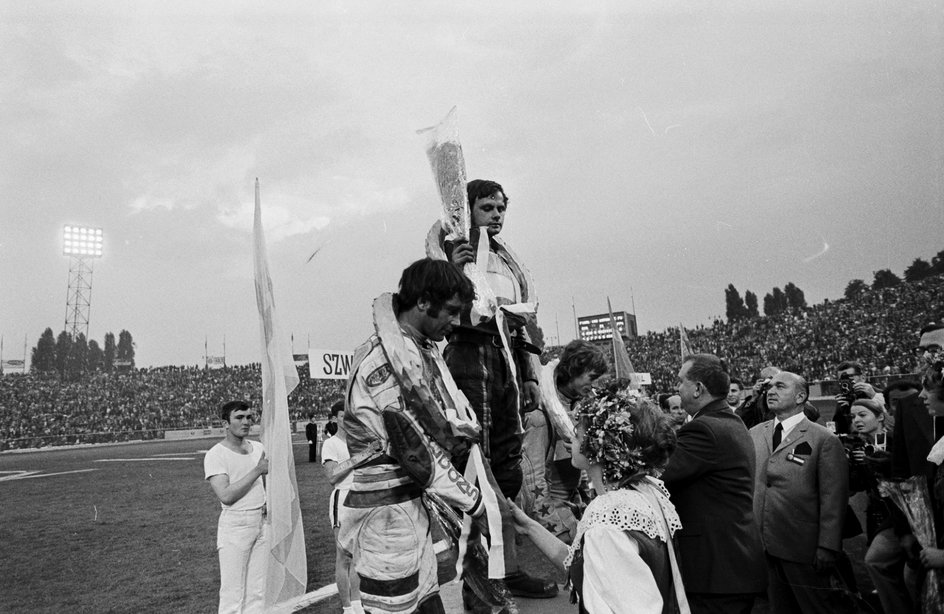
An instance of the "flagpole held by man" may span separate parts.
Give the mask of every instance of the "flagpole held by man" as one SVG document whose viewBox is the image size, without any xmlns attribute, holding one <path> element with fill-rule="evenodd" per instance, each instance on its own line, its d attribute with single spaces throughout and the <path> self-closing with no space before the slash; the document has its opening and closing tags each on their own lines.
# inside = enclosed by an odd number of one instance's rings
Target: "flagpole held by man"
<svg viewBox="0 0 944 614">
<path fill-rule="evenodd" d="M 269 469 L 266 483 L 269 535 L 266 572 L 265 609 L 267 613 L 292 611 L 295 601 L 305 594 L 307 579 L 307 564 L 298 489 L 296 480 L 287 397 L 300 382 L 289 346 L 285 342 L 277 321 L 272 281 L 270 277 L 262 221 L 259 180 L 255 184 L 255 201 L 253 235 L 253 255 L 255 292 L 260 324 L 262 388 L 263 408 L 261 418 L 262 433 L 261 438 L 269 458 Z"/>
</svg>

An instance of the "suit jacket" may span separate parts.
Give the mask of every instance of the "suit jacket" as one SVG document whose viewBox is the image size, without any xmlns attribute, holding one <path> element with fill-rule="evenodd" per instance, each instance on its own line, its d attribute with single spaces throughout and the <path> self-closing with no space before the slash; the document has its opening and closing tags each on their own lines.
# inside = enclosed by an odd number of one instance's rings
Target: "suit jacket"
<svg viewBox="0 0 944 614">
<path fill-rule="evenodd" d="M 662 477 L 671 494 L 683 527 L 677 534 L 682 574 L 686 591 L 694 593 L 752 593 L 764 591 L 767 584 L 765 559 L 753 508 L 754 473 L 755 461 L 753 446 L 747 430 L 740 418 L 728 410 L 725 400 L 721 398 L 712 402 L 678 431 L 678 445 Z"/>
<path fill-rule="evenodd" d="M 318 438 L 318 425 L 310 422 L 306 424 L 305 430 L 306 434 L 306 439 L 312 442 L 312 446 L 313 445 L 317 444 Z"/>
<path fill-rule="evenodd" d="M 929 476 L 929 484 L 933 483 L 933 470 L 927 467 L 927 456 L 934 443 L 933 430 L 933 420 L 917 393 L 899 400 L 895 411 L 894 446 L 892 453 L 892 476 L 905 478 L 923 473 Z"/>
<path fill-rule="evenodd" d="M 781 442 L 776 451 L 772 449 L 774 420 L 757 425 L 750 430 L 755 449 L 757 467 L 755 485 L 754 510 L 766 550 L 771 556 L 803 564 L 812 564 L 818 546 L 838 552 L 841 548 L 842 526 L 848 501 L 849 470 L 844 450 L 838 438 L 823 426 L 811 422 L 805 417 Z"/>
</svg>

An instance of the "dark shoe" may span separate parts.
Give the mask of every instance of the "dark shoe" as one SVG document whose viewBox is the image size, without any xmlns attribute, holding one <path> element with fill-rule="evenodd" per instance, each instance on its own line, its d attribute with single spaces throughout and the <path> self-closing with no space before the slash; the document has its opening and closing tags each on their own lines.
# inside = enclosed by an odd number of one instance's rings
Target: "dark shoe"
<svg viewBox="0 0 944 614">
<path fill-rule="evenodd" d="M 462 596 L 463 606 L 466 612 L 470 612 L 473 614 L 493 614 L 493 607 L 478 597 L 465 582 L 463 583 Z M 501 607 L 495 614 L 520 614 L 517 606 L 514 602 L 510 602 Z"/>
<path fill-rule="evenodd" d="M 545 599 L 555 597 L 558 593 L 558 586 L 553 580 L 533 577 L 522 571 L 518 570 L 512 574 L 505 577 L 504 581 L 513 596 L 535 599 Z"/>
</svg>

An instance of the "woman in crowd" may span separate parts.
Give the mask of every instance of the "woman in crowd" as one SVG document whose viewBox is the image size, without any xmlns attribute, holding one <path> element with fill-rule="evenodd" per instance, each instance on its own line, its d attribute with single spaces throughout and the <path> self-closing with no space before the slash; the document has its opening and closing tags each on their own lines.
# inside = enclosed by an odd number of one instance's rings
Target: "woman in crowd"
<svg viewBox="0 0 944 614">
<path fill-rule="evenodd" d="M 891 530 L 890 510 L 887 501 L 880 496 L 877 489 L 878 478 L 889 479 L 891 475 L 891 433 L 886 430 L 887 415 L 881 405 L 871 399 L 858 399 L 852 403 L 850 414 L 853 434 L 851 439 L 854 443 L 849 451 L 850 469 L 850 490 L 854 492 L 866 492 L 868 496 L 868 505 L 866 511 L 866 530 L 868 541 L 871 545 L 878 532 Z"/>
<path fill-rule="evenodd" d="M 929 454 L 928 460 L 938 466 L 935 471 L 933 481 L 928 484 L 932 502 L 932 517 L 936 526 L 937 545 L 941 546 L 944 541 L 944 523 L 942 519 L 944 515 L 944 450 L 944 437 L 939 437 Z M 922 390 L 919 395 L 932 417 L 944 417 L 944 376 L 941 371 L 944 367 L 944 362 L 936 361 L 926 369 L 922 379 Z M 927 547 L 921 550 L 919 557 L 924 567 L 930 569 L 944 569 L 944 549 Z"/>
<path fill-rule="evenodd" d="M 516 524 L 550 560 L 562 568 L 568 568 L 579 610 L 583 614 L 635 613 L 672 614 L 689 611 L 677 563 L 673 535 L 682 526 L 665 488 L 658 479 L 676 445 L 675 433 L 662 411 L 647 400 L 637 399 L 623 391 L 612 388 L 605 393 L 584 403 L 579 410 L 572 461 L 575 467 L 586 471 L 598 496 L 589 504 L 578 526 L 573 545 L 569 547 L 516 507 L 514 511 Z"/>
<path fill-rule="evenodd" d="M 890 585 L 886 580 L 890 565 L 889 561 L 894 561 L 900 545 L 893 526 L 891 502 L 878 493 L 878 479 L 891 479 L 892 433 L 886 429 L 888 417 L 882 406 L 873 399 L 855 399 L 850 409 L 851 428 L 852 434 L 843 436 L 849 456 L 850 482 L 850 493 L 865 492 L 868 499 L 866 510 L 866 531 L 868 547 L 864 560 L 866 569 L 872 580 L 884 609 L 888 611 L 894 610 L 892 604 L 899 603 L 897 595 L 899 588 L 897 581 Z M 893 573 L 897 576 L 902 570 L 897 565 Z"/>
</svg>

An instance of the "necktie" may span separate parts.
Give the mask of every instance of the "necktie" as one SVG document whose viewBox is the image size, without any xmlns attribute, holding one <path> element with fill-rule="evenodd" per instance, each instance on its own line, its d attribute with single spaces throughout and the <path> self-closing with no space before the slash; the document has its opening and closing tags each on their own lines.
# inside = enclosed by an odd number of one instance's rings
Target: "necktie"
<svg viewBox="0 0 944 614">
<path fill-rule="evenodd" d="M 782 423 L 778 422 L 775 428 L 772 441 L 772 449 L 775 450 L 777 449 L 781 442 L 783 430 Z"/>
</svg>

